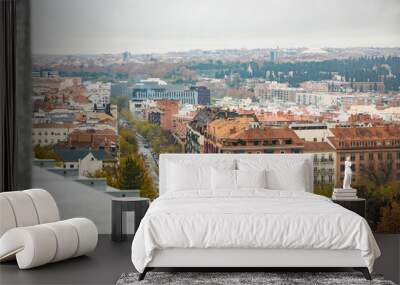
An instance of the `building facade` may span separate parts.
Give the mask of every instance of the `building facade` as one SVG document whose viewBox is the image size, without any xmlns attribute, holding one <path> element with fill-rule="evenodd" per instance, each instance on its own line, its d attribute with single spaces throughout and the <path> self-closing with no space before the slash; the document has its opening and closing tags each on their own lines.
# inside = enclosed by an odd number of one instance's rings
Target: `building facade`
<svg viewBox="0 0 400 285">
<path fill-rule="evenodd" d="M 331 185 L 335 185 L 335 181 L 336 177 L 335 173 L 336 167 L 336 153 L 334 148 L 327 142 L 320 142 L 304 141 L 304 153 L 308 153 L 313 155 L 314 179 L 314 185 L 324 185 L 328 184 Z"/>
<path fill-rule="evenodd" d="M 192 120 L 194 118 L 194 114 L 190 113 L 185 113 L 187 114 L 177 114 L 173 115 L 172 120 L 172 126 L 171 133 L 175 139 L 176 141 L 181 147 L 182 152 L 185 152 L 186 144 L 188 125 Z"/>
<path fill-rule="evenodd" d="M 157 107 L 161 110 L 160 125 L 162 129 L 170 131 L 172 129 L 173 125 L 173 116 L 179 113 L 179 102 L 175 100 L 167 100 L 163 99 L 165 100 L 157 100 L 156 103 Z"/>
<path fill-rule="evenodd" d="M 98 106 L 105 106 L 109 104 L 110 102 L 110 94 L 111 84 L 109 83 L 105 83 L 99 82 L 91 83 L 92 82 L 85 84 L 86 89 L 87 91 L 87 95 L 92 104 L 96 104 Z"/>
<path fill-rule="evenodd" d="M 210 91 L 207 87 L 199 86 L 195 86 L 187 87 L 183 85 L 173 85 L 157 84 L 155 85 L 152 81 L 151 85 L 150 83 L 136 86 L 132 92 L 132 100 L 159 100 L 163 99 L 176 100 L 181 104 L 204 105 L 210 105 Z"/>
<path fill-rule="evenodd" d="M 111 84 L 110 91 L 110 96 L 114 96 L 115 97 L 120 96 L 129 97 L 130 93 L 128 92 L 130 91 L 129 86 L 127 81 L 119 81 L 121 82 Z"/>
<path fill-rule="evenodd" d="M 41 123 L 37 124 L 33 124 L 32 129 L 32 144 L 35 145 L 47 146 L 56 144 L 58 143 L 67 142 L 68 138 L 68 135 L 72 132 L 74 128 L 74 124 L 67 124 L 45 123 Z"/>
<path fill-rule="evenodd" d="M 313 105 L 318 107 L 322 107 L 337 106 L 340 99 L 341 95 L 334 94 L 330 93 L 296 93 L 296 102 L 298 105 L 302 105 L 306 106 Z"/>
<path fill-rule="evenodd" d="M 207 107 L 198 111 L 190 123 L 187 124 L 186 143 L 185 152 L 190 153 L 204 153 L 204 147 L 205 135 L 207 131 L 207 127 L 210 122 L 217 118 L 230 118 L 239 116 L 237 112 L 223 111 L 218 108 L 213 108 Z"/>
<path fill-rule="evenodd" d="M 351 85 L 352 90 L 355 92 L 377 92 L 382 93 L 385 91 L 385 87 L 384 82 L 352 82 Z"/>
<path fill-rule="evenodd" d="M 99 149 L 103 149 L 112 151 L 116 151 L 118 143 L 118 137 L 117 133 L 113 130 L 109 129 L 98 130 L 92 129 L 86 129 L 82 130 L 75 130 L 69 134 L 68 139 L 68 147 L 75 148 L 84 148 Z"/>
<path fill-rule="evenodd" d="M 206 134 L 204 152 L 207 153 L 302 153 L 304 145 L 302 141 L 293 131 L 288 128 L 278 128 L 262 127 L 254 116 L 239 116 L 239 117 L 228 119 L 218 119 L 209 123 Z"/>
<path fill-rule="evenodd" d="M 87 176 L 90 174 L 92 174 L 98 170 L 101 170 L 103 166 L 103 162 L 105 155 L 105 150 L 76 149 L 62 149 L 56 148 L 55 152 L 60 159 L 61 159 L 63 168 L 68 169 L 79 169 L 79 176 Z"/>
<path fill-rule="evenodd" d="M 400 127 L 386 125 L 384 126 L 362 127 L 338 128 L 333 128 L 329 129 L 332 134 L 328 139 L 330 144 L 336 149 L 336 186 L 340 187 L 344 177 L 344 163 L 347 157 L 351 158 L 353 173 L 353 182 L 358 177 L 366 176 L 371 172 L 378 171 L 385 171 L 394 179 L 400 179 Z"/>
</svg>

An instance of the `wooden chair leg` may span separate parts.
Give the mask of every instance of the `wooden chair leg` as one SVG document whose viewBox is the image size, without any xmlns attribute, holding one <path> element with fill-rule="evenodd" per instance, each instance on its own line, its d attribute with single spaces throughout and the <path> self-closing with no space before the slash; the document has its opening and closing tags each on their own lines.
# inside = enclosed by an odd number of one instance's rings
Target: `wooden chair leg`
<svg viewBox="0 0 400 285">
<path fill-rule="evenodd" d="M 354 270 L 360 271 L 362 272 L 366 280 L 372 280 L 370 273 L 367 267 L 358 267 L 353 269 L 356 269 Z"/>
</svg>

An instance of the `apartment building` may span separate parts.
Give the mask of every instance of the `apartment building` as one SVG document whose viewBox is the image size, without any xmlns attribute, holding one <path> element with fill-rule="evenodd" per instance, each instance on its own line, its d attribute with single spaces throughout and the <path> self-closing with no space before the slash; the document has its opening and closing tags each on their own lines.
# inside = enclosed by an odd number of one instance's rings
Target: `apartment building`
<svg viewBox="0 0 400 285">
<path fill-rule="evenodd" d="M 196 113 L 192 112 L 187 112 L 189 113 L 180 114 L 176 114 L 172 116 L 172 126 L 171 133 L 175 139 L 177 143 L 181 146 L 182 152 L 185 152 L 187 133 L 188 125 L 193 119 Z"/>
<path fill-rule="evenodd" d="M 274 82 L 266 82 L 268 83 L 255 84 L 255 96 L 259 99 L 261 103 L 272 101 L 295 102 L 296 100 L 296 93 L 305 91 L 301 88 L 291 88 L 286 84 Z"/>
<path fill-rule="evenodd" d="M 342 97 L 342 95 L 331 93 L 306 93 L 308 92 L 302 93 L 298 92 L 297 94 L 296 92 L 296 97 L 295 102 L 299 105 L 305 105 L 303 106 L 313 105 L 317 107 L 322 107 L 337 106 L 340 98 Z"/>
<path fill-rule="evenodd" d="M 87 95 L 92 104 L 94 104 L 98 107 L 106 106 L 106 105 L 110 103 L 111 89 L 111 84 L 109 83 L 95 82 L 96 83 L 89 82 L 85 84 L 85 86 L 87 91 Z"/>
<path fill-rule="evenodd" d="M 161 112 L 160 123 L 161 128 L 168 131 L 172 129 L 173 125 L 173 116 L 179 113 L 179 102 L 176 100 L 169 100 L 163 99 L 165 100 L 157 100 L 156 103 L 157 108 L 159 108 Z"/>
<path fill-rule="evenodd" d="M 384 126 L 362 127 L 338 128 L 333 128 L 329 129 L 332 134 L 328 139 L 330 143 L 336 151 L 336 185 L 339 187 L 344 176 L 344 164 L 346 157 L 350 157 L 352 162 L 353 176 L 353 180 L 360 176 L 364 176 L 371 170 L 375 170 L 379 169 L 391 173 L 394 179 L 400 179 L 400 126 L 395 126 L 386 125 Z"/>
<path fill-rule="evenodd" d="M 97 130 L 93 129 L 86 129 L 82 130 L 75 130 L 69 134 L 68 139 L 68 146 L 74 148 L 83 148 L 100 149 L 104 149 L 108 150 L 115 151 L 117 147 L 118 137 L 117 133 L 114 130 L 110 129 Z"/>
<path fill-rule="evenodd" d="M 222 109 L 206 107 L 198 111 L 191 122 L 187 125 L 186 144 L 185 149 L 187 153 L 204 153 L 204 146 L 205 136 L 207 129 L 208 123 L 212 121 L 217 118 L 230 118 L 239 116 L 238 112 L 224 111 L 220 110 Z"/>
<path fill-rule="evenodd" d="M 304 153 L 308 153 L 313 155 L 314 179 L 314 184 L 327 184 L 334 185 L 336 177 L 335 178 L 336 162 L 336 154 L 335 150 L 328 142 L 324 142 L 318 141 L 319 142 L 309 141 L 304 141 Z"/>
<path fill-rule="evenodd" d="M 209 153 L 299 153 L 303 152 L 304 144 L 293 131 L 288 128 L 278 128 L 262 127 L 254 116 L 241 116 L 236 118 L 224 119 L 217 119 L 209 123 L 205 140 L 204 152 Z"/>
<path fill-rule="evenodd" d="M 299 84 L 300 88 L 304 89 L 305 91 L 312 92 L 328 92 L 328 82 L 324 81 L 304 81 L 306 82 L 302 82 Z"/>
<path fill-rule="evenodd" d="M 385 87 L 384 82 L 352 82 L 351 84 L 351 88 L 352 88 L 354 92 L 377 92 L 382 93 L 385 91 Z"/>
<path fill-rule="evenodd" d="M 63 123 L 59 124 L 53 123 L 36 123 L 38 124 L 33 124 L 32 129 L 32 145 L 39 145 L 44 146 L 53 145 L 62 142 L 67 142 L 68 138 L 68 135 L 72 132 L 75 127 L 75 125 L 68 123 Z"/>
</svg>

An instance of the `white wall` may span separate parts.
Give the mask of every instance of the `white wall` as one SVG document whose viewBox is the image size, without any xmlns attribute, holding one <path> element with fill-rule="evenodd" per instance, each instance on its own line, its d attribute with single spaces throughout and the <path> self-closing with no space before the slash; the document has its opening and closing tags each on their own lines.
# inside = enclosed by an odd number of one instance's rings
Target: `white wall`
<svg viewBox="0 0 400 285">
<path fill-rule="evenodd" d="M 87 176 L 94 173 L 98 170 L 101 170 L 103 166 L 103 162 L 98 160 L 94 157 L 92 153 L 90 153 L 83 158 L 84 159 L 79 160 L 78 165 L 79 163 L 78 169 L 79 167 L 79 175 L 82 176 Z"/>
</svg>

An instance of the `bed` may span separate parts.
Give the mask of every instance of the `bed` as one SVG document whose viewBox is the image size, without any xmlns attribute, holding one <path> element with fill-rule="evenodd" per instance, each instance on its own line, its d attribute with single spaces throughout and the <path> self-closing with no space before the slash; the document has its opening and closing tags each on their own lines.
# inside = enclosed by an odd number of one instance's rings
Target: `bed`
<svg viewBox="0 0 400 285">
<path fill-rule="evenodd" d="M 227 267 L 245 270 L 244 268 L 297 267 L 351 267 L 362 271 L 366 278 L 370 280 L 374 261 L 381 255 L 368 223 L 360 216 L 334 203 L 328 198 L 313 194 L 313 159 L 311 155 L 298 154 L 164 154 L 160 156 L 160 196 L 151 204 L 136 233 L 132 245 L 132 261 L 136 269 L 141 273 L 138 279 L 143 279 L 147 271 L 154 268 L 213 267 Z"/>
</svg>

